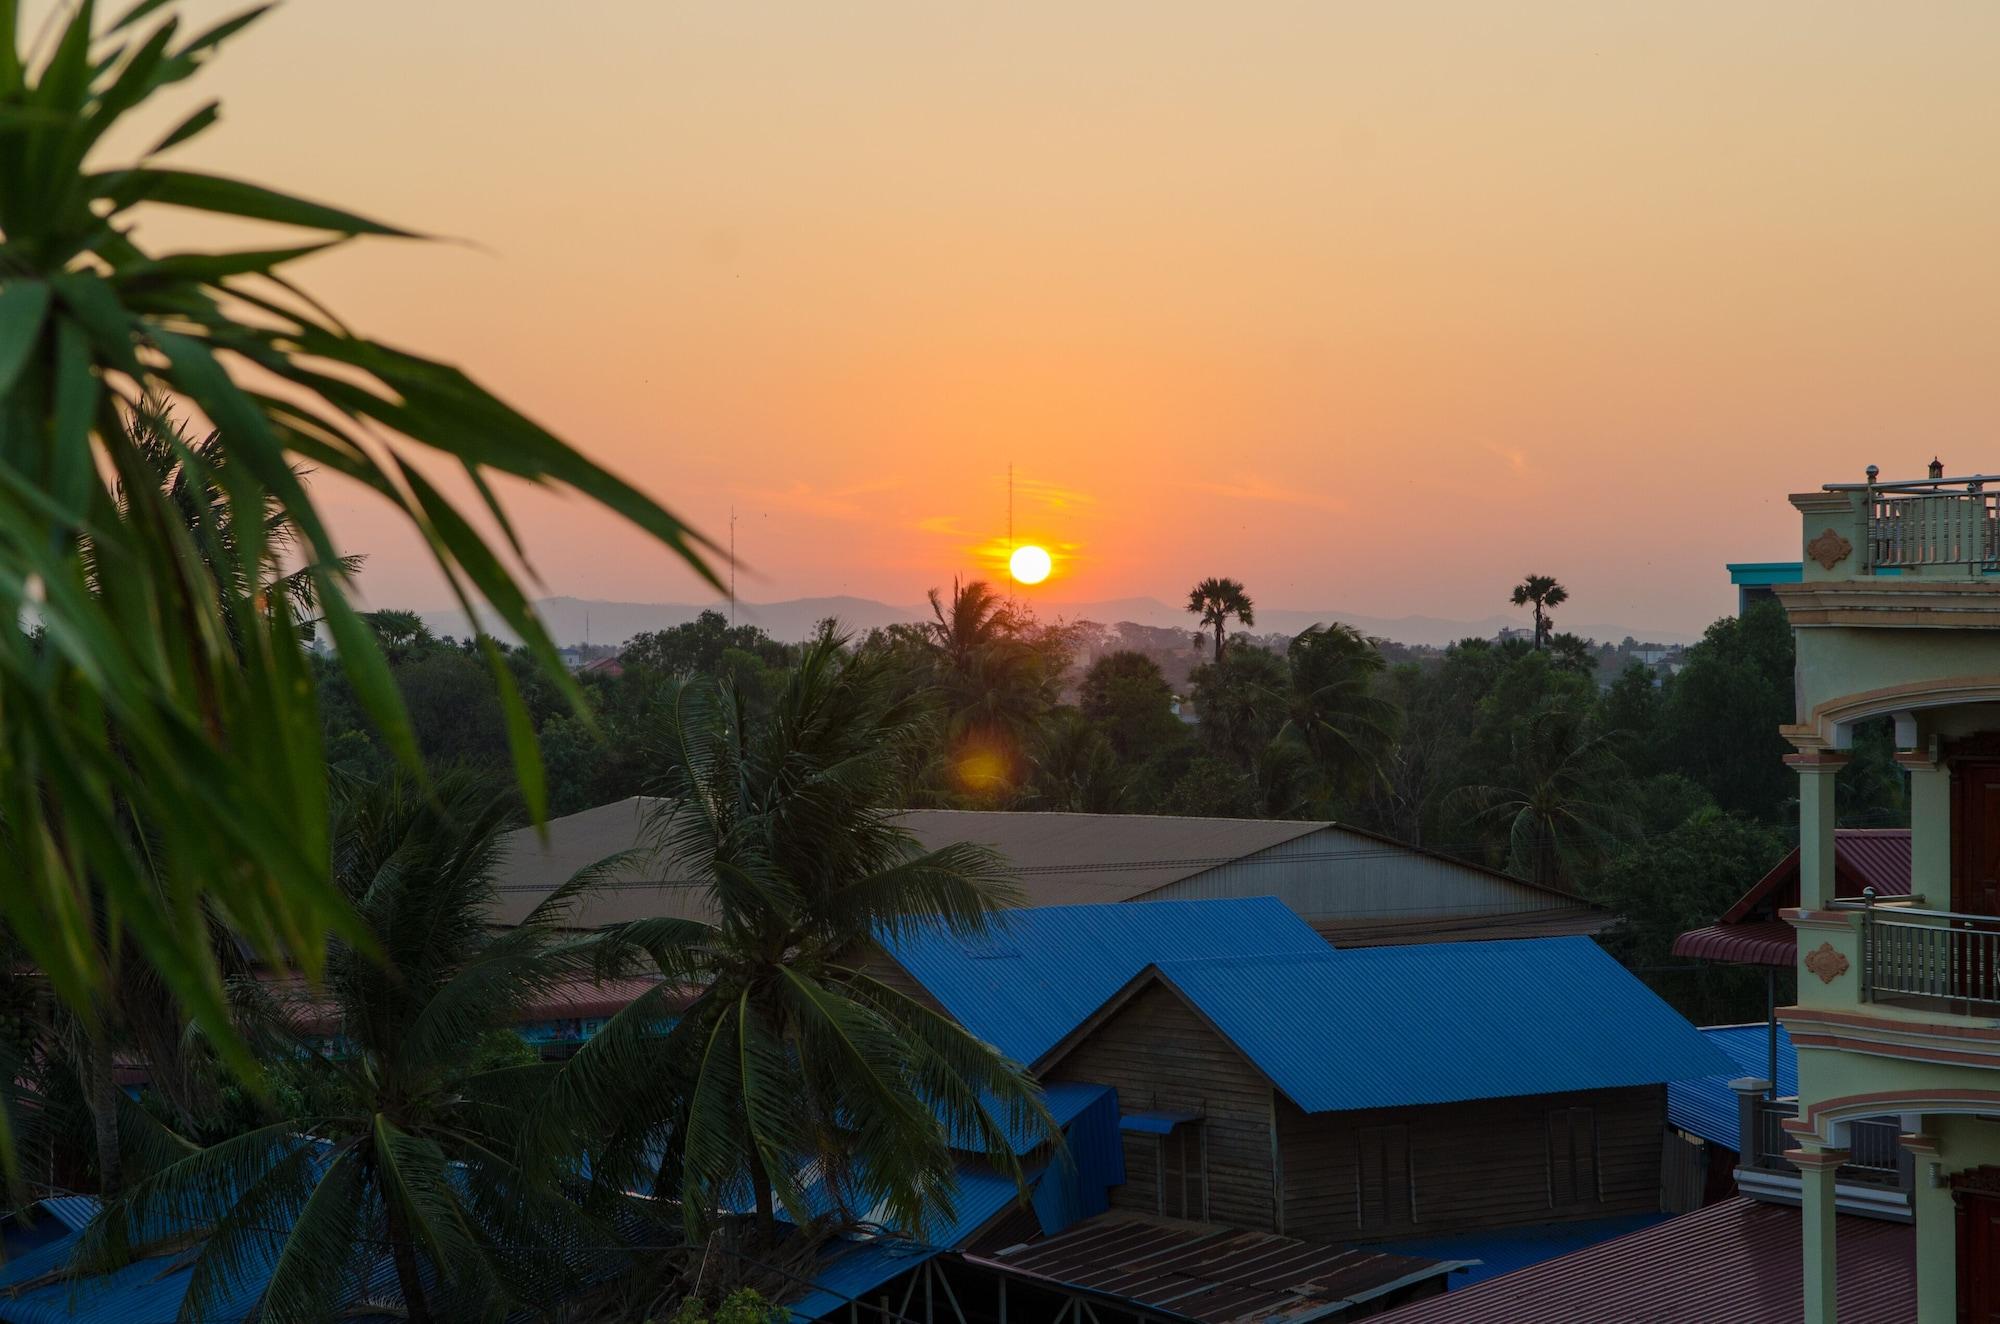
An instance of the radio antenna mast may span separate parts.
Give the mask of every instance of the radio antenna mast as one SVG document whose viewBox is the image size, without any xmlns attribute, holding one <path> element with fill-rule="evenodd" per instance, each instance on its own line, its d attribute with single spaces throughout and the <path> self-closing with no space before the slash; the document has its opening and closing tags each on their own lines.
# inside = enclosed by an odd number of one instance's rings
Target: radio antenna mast
<svg viewBox="0 0 2000 1324">
<path fill-rule="evenodd" d="M 730 510 L 729 529 L 729 548 L 730 576 L 729 581 L 730 623 L 733 630 L 736 624 L 737 593 L 736 580 L 736 510 L 733 503 Z"/>
<path fill-rule="evenodd" d="M 1012 569 L 1012 558 L 1015 548 L 1014 519 L 1014 463 L 1010 460 L 1008 467 L 1007 496 L 1007 542 L 1009 563 L 1007 572 L 1010 603 L 1014 597 L 1014 579 Z"/>
</svg>

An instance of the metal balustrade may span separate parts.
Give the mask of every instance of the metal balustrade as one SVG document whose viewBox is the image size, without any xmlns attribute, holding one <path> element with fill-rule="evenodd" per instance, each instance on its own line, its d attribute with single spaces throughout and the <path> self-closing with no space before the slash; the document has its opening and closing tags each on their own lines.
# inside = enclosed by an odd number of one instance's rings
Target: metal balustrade
<svg viewBox="0 0 2000 1324">
<path fill-rule="evenodd" d="M 1990 916 L 1876 906 L 1872 894 L 1864 899 L 1862 931 L 1862 995 L 1865 1000 L 1940 1005 L 1953 1009 L 2000 1007 L 2000 920 Z"/>
<path fill-rule="evenodd" d="M 1903 1128 L 1896 1117 L 1858 1119 L 1848 1124 L 1847 1143 L 1852 1157 L 1838 1169 L 1837 1180 L 1852 1184 L 1900 1186 L 1905 1181 L 1903 1154 L 1898 1141 Z M 1797 1099 L 1756 1099 L 1750 1151 L 1742 1156 L 1745 1166 L 1766 1171 L 1789 1174 L 1797 1172 L 1787 1155 L 1800 1148 L 1800 1140 L 1783 1127 L 1783 1123 L 1797 1114 Z"/>
<path fill-rule="evenodd" d="M 1857 500 L 1862 571 L 1915 569 L 1936 566 L 2000 567 L 2000 490 L 1988 491 L 1989 482 L 2000 489 L 2000 479 L 1987 474 L 1886 483 L 1876 481 L 1872 465 L 1869 482 L 1826 484 L 1825 491 L 1850 493 Z"/>
</svg>

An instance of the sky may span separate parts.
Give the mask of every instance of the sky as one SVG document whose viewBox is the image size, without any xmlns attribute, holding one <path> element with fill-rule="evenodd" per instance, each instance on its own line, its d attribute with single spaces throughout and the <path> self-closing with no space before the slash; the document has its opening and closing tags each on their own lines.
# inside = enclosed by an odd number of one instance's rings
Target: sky
<svg viewBox="0 0 2000 1324">
<path fill-rule="evenodd" d="M 1886 477 L 2000 468 L 1991 428 L 2000 376 L 2000 7 L 1987 3 L 1252 3 L 785 3 L 640 0 L 291 0 L 238 40 L 156 118 L 220 95 L 225 118 L 179 161 L 284 187 L 456 241 L 364 243 L 298 268 L 299 280 L 366 333 L 452 361 L 720 541 L 734 511 L 744 599 L 850 594 L 904 604 L 957 575 L 989 574 L 1006 535 L 1010 463 L 1016 537 L 1050 546 L 1058 569 L 1036 600 L 1180 599 L 1198 577 L 1230 574 L 1270 606 L 1484 618 L 1527 571 L 1558 575 L 1586 617 L 1693 632 L 1734 605 L 1725 561 L 1797 559 L 1800 527 L 1784 496 L 1881 466 Z M 544 592 L 625 601 L 699 600 L 704 588 L 657 545 L 576 499 L 510 494 Z M 328 484 L 319 488 L 376 604 L 430 607 L 446 598 L 411 537 L 381 510 Z M 214 240 L 163 217 L 141 239 Z M 200 0 L 192 22 L 237 9 Z"/>
</svg>

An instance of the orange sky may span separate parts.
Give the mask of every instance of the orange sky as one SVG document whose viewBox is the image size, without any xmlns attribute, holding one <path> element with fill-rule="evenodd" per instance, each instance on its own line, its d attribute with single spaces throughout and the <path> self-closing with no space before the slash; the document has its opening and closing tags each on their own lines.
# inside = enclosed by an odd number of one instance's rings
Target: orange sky
<svg viewBox="0 0 2000 1324">
<path fill-rule="evenodd" d="M 223 96 L 225 122 L 183 157 L 479 245 L 374 244 L 301 268 L 309 285 L 366 331 L 454 360 L 718 537 L 737 506 L 746 599 L 842 593 L 913 602 L 1004 531 L 1006 465 L 1018 466 L 1018 531 L 1059 551 L 1047 598 L 1180 597 L 1200 575 L 1234 574 L 1270 606 L 1484 617 L 1530 569 L 1562 577 L 1578 617 L 1695 630 L 1733 603 L 1722 562 L 1798 556 L 1786 492 L 1859 475 L 1870 460 L 1903 477 L 1940 452 L 1952 470 L 2000 467 L 1989 440 L 2000 355 L 2000 7 L 1990 4 L 1212 3 L 666 3 L 661 0 L 293 0 L 225 52 L 186 97 Z M 547 591 L 630 601 L 699 597 L 695 581 L 636 535 L 577 505 L 535 498 L 518 507 Z M 401 531 L 329 490 L 376 601 L 430 606 L 443 598 Z"/>
</svg>

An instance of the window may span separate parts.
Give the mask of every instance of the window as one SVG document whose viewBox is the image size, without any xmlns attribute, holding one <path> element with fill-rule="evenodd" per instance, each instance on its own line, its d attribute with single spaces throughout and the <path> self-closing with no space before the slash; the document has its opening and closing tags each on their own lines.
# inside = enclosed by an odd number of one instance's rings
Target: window
<svg viewBox="0 0 2000 1324">
<path fill-rule="evenodd" d="M 1599 1201 L 1596 1125 L 1593 1107 L 1577 1106 L 1551 1110 L 1547 1115 L 1548 1176 L 1550 1206 L 1557 1209 L 1593 1204 Z"/>
<path fill-rule="evenodd" d="M 1200 1221 L 1207 1218 L 1208 1169 L 1205 1130 L 1201 1121 L 1197 1119 L 1179 1122 L 1167 1133 L 1159 1136 L 1157 1144 L 1158 1211 L 1161 1215 Z"/>
<path fill-rule="evenodd" d="M 1357 1134 L 1357 1214 L 1359 1226 L 1365 1232 L 1406 1226 L 1414 1221 L 1408 1130 L 1403 1124 L 1360 1128 Z"/>
</svg>

